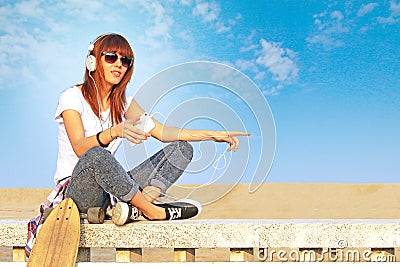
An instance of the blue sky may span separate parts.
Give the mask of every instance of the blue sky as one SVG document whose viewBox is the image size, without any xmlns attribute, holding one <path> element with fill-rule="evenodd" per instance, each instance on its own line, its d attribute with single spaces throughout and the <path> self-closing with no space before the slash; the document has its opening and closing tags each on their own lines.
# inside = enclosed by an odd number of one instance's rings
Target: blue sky
<svg viewBox="0 0 400 267">
<path fill-rule="evenodd" d="M 60 93 L 70 86 L 81 82 L 84 72 L 84 62 L 89 42 L 102 33 L 115 32 L 123 35 L 131 42 L 136 56 L 134 77 L 126 90 L 133 96 L 150 77 L 169 67 L 187 62 L 200 61 L 217 62 L 238 70 L 254 82 L 262 94 L 249 95 L 247 99 L 262 97 L 268 102 L 276 128 L 276 145 L 272 167 L 265 182 L 393 183 L 400 179 L 400 122 L 400 29 L 400 1 L 290 1 L 286 0 L 258 1 L 79 1 L 29 1 L 0 1 L 0 93 L 1 127 L 0 135 L 2 146 L 0 187 L 52 187 L 57 155 L 57 126 L 53 117 Z M 241 139 L 247 148 L 227 157 L 228 163 L 235 157 L 247 157 L 249 169 L 239 181 L 250 182 L 260 151 L 260 142 L 267 137 L 254 122 L 251 111 L 233 95 L 210 86 L 197 85 L 171 91 L 157 106 L 163 114 L 168 114 L 183 102 L 208 97 L 228 106 L 239 119 L 236 125 L 256 134 L 247 139 Z M 214 120 L 200 119 L 187 124 L 194 127 L 220 127 L 214 122 L 229 121 L 228 114 L 217 114 Z M 202 144 L 196 147 L 196 159 L 202 156 L 201 149 L 213 151 L 214 161 L 225 147 Z M 194 179 L 184 176 L 182 182 L 202 183 L 209 179 L 211 169 Z M 127 154 L 122 151 L 118 156 L 122 161 Z M 234 166 L 222 166 L 234 171 Z"/>
</svg>

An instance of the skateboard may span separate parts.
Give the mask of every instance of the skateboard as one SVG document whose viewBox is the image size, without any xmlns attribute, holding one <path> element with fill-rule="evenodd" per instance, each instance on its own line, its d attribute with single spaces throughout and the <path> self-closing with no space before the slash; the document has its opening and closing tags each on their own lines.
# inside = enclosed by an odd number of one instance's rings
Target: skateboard
<svg viewBox="0 0 400 267">
<path fill-rule="evenodd" d="M 51 267 L 58 266 L 75 266 L 78 252 L 80 237 L 80 215 L 77 206 L 71 198 L 65 198 L 60 204 L 56 206 L 46 219 L 39 232 L 30 255 L 27 266 L 30 267 L 38 267 L 47 266 Z"/>
<path fill-rule="evenodd" d="M 101 224 L 104 222 L 106 214 L 105 210 L 101 207 L 92 207 L 87 210 L 87 213 L 80 213 L 80 218 L 84 220 L 86 219 L 90 224 Z M 55 208 L 49 208 L 44 211 L 44 215 L 45 221 L 51 213 L 54 209 Z"/>
</svg>

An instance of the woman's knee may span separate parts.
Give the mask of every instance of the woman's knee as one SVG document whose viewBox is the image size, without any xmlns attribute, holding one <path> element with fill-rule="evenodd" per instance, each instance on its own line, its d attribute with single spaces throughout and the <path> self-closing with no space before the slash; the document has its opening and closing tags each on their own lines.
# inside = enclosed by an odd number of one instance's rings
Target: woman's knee
<svg viewBox="0 0 400 267">
<path fill-rule="evenodd" d="M 193 156 L 193 147 L 189 142 L 185 141 L 175 141 L 173 143 L 184 159 L 185 159 L 190 162 L 192 160 Z"/>
<path fill-rule="evenodd" d="M 105 162 L 109 160 L 106 159 L 113 156 L 108 151 L 103 148 L 99 147 L 93 147 L 84 153 L 79 159 L 76 165 L 75 166 L 72 176 L 73 176 L 82 171 L 86 169 L 97 169 L 99 165 L 100 166 L 104 165 Z"/>
<path fill-rule="evenodd" d="M 90 164 L 104 163 L 107 162 L 113 158 L 112 154 L 107 150 L 101 147 L 97 146 L 90 149 L 83 154 L 80 159 L 81 160 L 88 162 L 90 162 Z"/>
<path fill-rule="evenodd" d="M 107 150 L 101 147 L 97 146 L 91 148 L 82 155 L 82 157 L 99 158 L 103 158 L 104 156 L 108 156 L 112 154 Z"/>
</svg>

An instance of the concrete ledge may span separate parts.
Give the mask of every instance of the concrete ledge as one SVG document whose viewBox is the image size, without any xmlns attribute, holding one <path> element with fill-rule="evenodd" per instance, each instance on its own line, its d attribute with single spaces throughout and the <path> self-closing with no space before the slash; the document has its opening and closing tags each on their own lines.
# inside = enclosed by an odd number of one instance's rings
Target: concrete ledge
<svg viewBox="0 0 400 267">
<path fill-rule="evenodd" d="M 305 248 L 324 247 L 378 247 L 382 248 L 391 247 L 397 247 L 400 242 L 400 220 L 265 220 L 190 220 L 186 221 L 160 222 L 141 222 L 129 224 L 122 227 L 118 227 L 112 224 L 94 225 L 85 224 L 82 228 L 81 247 L 127 247 L 131 248 L 144 247 L 171 248 L 208 248 L 225 247 L 234 248 L 257 247 L 301 247 Z"/>
<path fill-rule="evenodd" d="M 118 227 L 111 223 L 97 225 L 93 224 L 82 224 L 80 248 L 115 248 L 120 258 L 127 257 L 127 261 L 131 261 L 135 253 L 142 256 L 142 252 L 134 249 L 144 249 L 149 248 L 160 249 L 168 254 L 172 251 L 175 255 L 171 261 L 182 255 L 184 259 L 188 259 L 192 256 L 200 257 L 202 253 L 207 254 L 210 250 L 219 248 L 228 250 L 229 255 L 224 261 L 229 261 L 237 255 L 239 260 L 244 260 L 248 253 L 253 260 L 255 255 L 254 248 L 296 248 L 298 252 L 308 248 L 319 252 L 324 248 L 340 249 L 353 248 L 368 249 L 368 251 L 387 251 L 394 256 L 399 253 L 400 235 L 400 220 L 394 220 L 192 220 L 164 222 L 166 221 L 155 222 L 141 221 Z M 0 221 L 0 247 L 11 247 L 16 248 L 14 255 L 21 253 L 21 248 L 25 246 L 27 231 L 27 221 Z"/>
<path fill-rule="evenodd" d="M 184 221 L 156 222 L 141 221 L 118 227 L 111 223 L 99 224 L 82 224 L 80 247 L 117 247 L 134 248 L 143 247 L 166 248 L 204 248 L 227 247 L 233 248 L 252 247 L 302 247 L 306 248 L 323 247 L 374 247 L 387 248 L 400 246 L 400 220 L 188 220 Z M 0 221 L 0 246 L 25 246 L 27 231 L 27 221 Z"/>
</svg>

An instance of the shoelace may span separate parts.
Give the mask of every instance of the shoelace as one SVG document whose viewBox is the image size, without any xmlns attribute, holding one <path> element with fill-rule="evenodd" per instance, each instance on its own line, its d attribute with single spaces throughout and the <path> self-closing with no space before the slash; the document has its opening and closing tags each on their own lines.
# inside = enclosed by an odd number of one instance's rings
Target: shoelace
<svg viewBox="0 0 400 267">
<path fill-rule="evenodd" d="M 182 208 L 174 207 L 170 207 L 172 208 L 167 208 L 169 215 L 169 220 L 177 219 L 182 217 Z"/>
<path fill-rule="evenodd" d="M 130 213 L 131 213 L 129 217 L 133 220 L 137 220 L 139 216 L 139 210 L 135 207 L 134 206 L 130 206 L 130 211 L 131 209 Z"/>
</svg>

